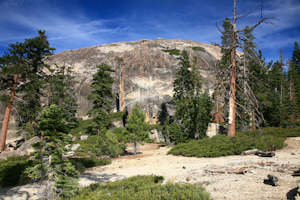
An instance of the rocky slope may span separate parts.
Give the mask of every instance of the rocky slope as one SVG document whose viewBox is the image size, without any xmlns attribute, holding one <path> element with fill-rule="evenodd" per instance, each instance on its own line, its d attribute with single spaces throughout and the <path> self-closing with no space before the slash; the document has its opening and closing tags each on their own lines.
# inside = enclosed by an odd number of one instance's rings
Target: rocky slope
<svg viewBox="0 0 300 200">
<path fill-rule="evenodd" d="M 197 56 L 200 65 L 203 69 L 201 72 L 204 78 L 204 85 L 211 93 L 215 84 L 215 77 L 212 70 L 221 56 L 220 47 L 193 41 L 177 40 L 165 40 L 161 38 L 155 40 L 145 40 L 126 42 L 121 42 L 85 48 L 83 49 L 70 50 L 55 54 L 49 58 L 46 62 L 52 66 L 56 64 L 60 66 L 64 65 L 73 67 L 79 82 L 76 88 L 77 97 L 79 105 L 78 117 L 86 117 L 86 112 L 93 104 L 84 98 L 91 91 L 90 86 L 92 76 L 97 70 L 96 65 L 103 63 L 110 65 L 116 72 L 112 74 L 115 81 L 113 88 L 113 92 L 116 97 L 121 95 L 121 65 L 123 69 L 123 78 L 124 88 L 123 86 L 124 106 L 130 111 L 134 104 L 138 103 L 146 113 L 148 122 L 155 123 L 157 113 L 162 103 L 166 102 L 170 112 L 175 111 L 169 103 L 172 99 L 172 94 L 173 88 L 172 84 L 174 76 L 178 68 L 179 55 L 173 55 L 163 50 L 169 50 L 176 49 L 181 51 L 185 49 L 190 54 L 190 58 Z M 121 98 L 118 98 L 114 107 L 117 111 L 116 103 L 121 105 Z M 121 57 L 123 61 L 120 62 Z"/>
<path fill-rule="evenodd" d="M 173 80 L 179 66 L 179 55 L 168 52 L 168 50 L 187 50 L 191 58 L 197 56 L 198 60 L 204 80 L 204 88 L 207 88 L 212 94 L 215 83 L 215 75 L 213 70 L 216 66 L 217 61 L 221 58 L 220 48 L 216 46 L 193 41 L 183 40 L 165 40 L 161 38 L 155 40 L 147 40 L 120 42 L 61 52 L 53 55 L 44 61 L 51 66 L 71 66 L 76 74 L 76 78 L 78 82 L 76 89 L 77 100 L 79 104 L 78 117 L 86 118 L 86 111 L 92 107 L 92 102 L 86 99 L 87 94 L 91 92 L 90 85 L 92 80 L 92 76 L 97 70 L 96 65 L 104 63 L 112 66 L 116 72 L 112 74 L 114 79 L 113 92 L 116 97 L 114 105 L 114 111 L 117 111 L 117 103 L 120 109 L 127 107 L 130 113 L 132 107 L 137 103 L 141 106 L 147 117 L 147 122 L 156 123 L 156 117 L 162 103 L 166 103 L 168 110 L 171 115 L 175 113 L 174 105 L 170 104 L 173 93 Z M 8 135 L 8 139 L 15 137 L 14 123 L 17 116 L 16 110 L 12 110 L 12 114 L 10 120 L 10 126 Z M 0 104 L 0 125 L 2 123 L 5 111 L 5 107 Z M 121 87 L 121 67 L 123 70 L 123 87 Z M 123 99 L 117 98 L 122 96 L 123 93 Z M 121 105 L 123 101 L 123 108 Z"/>
</svg>

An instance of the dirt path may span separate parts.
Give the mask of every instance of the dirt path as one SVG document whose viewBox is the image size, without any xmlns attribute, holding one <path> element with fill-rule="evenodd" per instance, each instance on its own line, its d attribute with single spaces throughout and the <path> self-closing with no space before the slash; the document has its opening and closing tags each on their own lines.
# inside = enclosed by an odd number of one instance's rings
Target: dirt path
<svg viewBox="0 0 300 200">
<path fill-rule="evenodd" d="M 170 148 L 164 147 L 155 150 L 153 146 L 149 149 L 142 150 L 142 154 L 114 159 L 110 165 L 91 168 L 81 175 L 80 182 L 80 186 L 86 186 L 94 182 L 113 181 L 137 175 L 148 175 L 152 174 L 164 176 L 166 181 L 172 181 L 182 183 L 196 183 L 204 185 L 215 199 L 272 199 L 287 199 L 286 194 L 297 186 L 297 182 L 300 178 L 290 176 L 294 171 L 300 168 L 300 137 L 296 138 L 290 138 L 286 140 L 288 146 L 281 150 L 276 151 L 276 156 L 272 158 L 264 158 L 253 155 L 243 156 L 231 156 L 215 158 L 190 158 L 179 156 L 166 155 Z M 222 174 L 206 172 L 207 169 L 228 170 L 244 170 L 248 172 L 244 174 L 236 174 L 222 173 Z M 264 184 L 264 179 L 267 179 L 267 174 L 272 174 L 280 178 L 276 187 L 270 185 Z M 9 196 L 0 191 L 0 199 L 18 199 L 13 196 Z M 5 192 L 17 191 L 20 196 L 22 191 L 27 188 L 19 188 L 15 187 Z M 27 191 L 24 195 L 28 193 L 31 198 L 33 193 L 36 193 L 33 188 L 28 186 Z"/>
</svg>

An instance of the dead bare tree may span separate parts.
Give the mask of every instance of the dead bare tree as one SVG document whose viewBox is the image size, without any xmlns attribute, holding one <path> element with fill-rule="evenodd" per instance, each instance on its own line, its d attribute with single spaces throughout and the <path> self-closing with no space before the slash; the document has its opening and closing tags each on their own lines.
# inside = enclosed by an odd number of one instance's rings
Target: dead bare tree
<svg viewBox="0 0 300 200">
<path fill-rule="evenodd" d="M 243 50 L 244 57 L 249 55 L 251 58 L 256 60 L 262 65 L 259 57 L 256 52 L 252 49 L 250 49 L 251 55 L 246 51 L 244 51 L 247 47 L 243 41 L 249 41 L 246 35 L 242 34 L 246 31 L 251 31 L 262 23 L 271 24 L 274 23 L 267 21 L 271 19 L 276 19 L 272 17 L 266 18 L 262 18 L 262 8 L 260 8 L 261 12 L 261 16 L 259 21 L 255 24 L 250 27 L 246 27 L 245 29 L 241 29 L 237 30 L 236 27 L 236 21 L 241 18 L 246 17 L 257 10 L 259 9 L 257 8 L 244 15 L 237 17 L 236 4 L 236 0 L 234 0 L 233 13 L 233 21 L 228 21 L 232 24 L 231 40 L 231 44 L 229 50 L 231 63 L 226 70 L 229 71 L 230 76 L 229 81 L 229 103 L 228 110 L 229 108 L 228 119 L 228 136 L 231 137 L 235 136 L 235 132 L 236 126 L 235 128 L 236 114 L 236 101 L 237 73 L 242 70 L 236 65 L 241 62 L 240 55 L 237 55 L 237 50 L 238 48 Z M 247 88 L 247 92 L 241 88 L 240 88 L 243 92 L 250 103 L 252 109 L 250 111 L 246 109 L 248 113 L 252 113 L 253 123 L 256 124 L 256 116 L 263 120 L 263 116 L 259 110 L 259 104 L 247 82 L 247 78 L 244 78 L 245 82 L 245 88 Z M 249 75 L 244 72 L 248 70 L 245 64 L 242 69 L 244 76 Z M 229 34 L 224 32 L 217 26 L 220 32 L 224 35 L 228 35 Z"/>
</svg>

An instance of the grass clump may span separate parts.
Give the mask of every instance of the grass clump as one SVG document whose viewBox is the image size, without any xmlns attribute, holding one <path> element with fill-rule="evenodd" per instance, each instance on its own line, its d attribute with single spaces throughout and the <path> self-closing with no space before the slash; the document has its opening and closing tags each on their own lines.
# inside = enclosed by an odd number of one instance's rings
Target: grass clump
<svg viewBox="0 0 300 200">
<path fill-rule="evenodd" d="M 162 185 L 161 182 L 165 179 L 161 176 L 157 176 L 152 175 L 148 176 L 137 176 L 113 182 L 107 183 L 96 183 L 84 188 L 79 191 L 79 195 L 74 198 L 75 200 L 84 199 L 103 199 L 112 200 L 125 199 L 132 200 L 141 199 L 158 200 L 162 199 L 166 200 L 181 199 L 191 199 L 198 200 L 203 199 L 207 200 L 211 198 L 208 192 L 204 191 L 206 189 L 199 185 L 187 184 L 169 183 Z"/>
<path fill-rule="evenodd" d="M 32 160 L 29 160 L 27 156 L 12 156 L 14 157 L 9 157 L 5 160 L 0 161 L 0 185 L 1 187 L 6 186 L 10 186 L 18 184 L 25 182 L 25 181 L 29 179 L 25 173 L 25 169 L 33 166 L 33 164 Z"/>
<path fill-rule="evenodd" d="M 283 148 L 285 146 L 284 142 L 284 138 L 269 134 L 262 134 L 254 132 L 248 133 L 236 133 L 236 137 L 227 137 L 224 135 L 218 135 L 212 138 L 207 138 L 199 140 L 193 140 L 187 143 L 181 143 L 176 146 L 169 151 L 168 154 L 179 155 L 190 157 L 217 157 L 231 155 L 240 155 L 244 151 L 256 148 L 260 150 L 265 151 L 270 150 L 270 148 L 274 146 L 277 149 Z"/>
<path fill-rule="evenodd" d="M 172 49 L 168 50 L 163 50 L 161 51 L 167 52 L 171 55 L 180 55 L 180 50 L 176 49 Z"/>
</svg>

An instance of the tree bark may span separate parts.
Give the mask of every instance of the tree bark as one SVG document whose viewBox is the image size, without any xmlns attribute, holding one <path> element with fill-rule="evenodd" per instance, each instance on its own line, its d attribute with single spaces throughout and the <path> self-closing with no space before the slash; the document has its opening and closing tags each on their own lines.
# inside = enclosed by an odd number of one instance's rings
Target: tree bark
<svg viewBox="0 0 300 200">
<path fill-rule="evenodd" d="M 6 108 L 5 114 L 2 126 L 0 142 L 0 151 L 4 151 L 6 142 L 6 138 L 8 126 L 10 115 L 14 98 L 15 94 L 15 90 L 17 86 L 18 79 L 18 75 L 16 73 L 14 76 L 14 83 L 12 87 L 11 86 L 10 96 L 10 100 L 9 104 Z"/>
<path fill-rule="evenodd" d="M 235 112 L 235 102 L 236 82 L 236 34 L 237 36 L 236 29 L 236 0 L 234 2 L 234 8 L 233 27 L 232 39 L 231 50 L 231 59 L 230 78 L 230 89 L 229 108 L 228 128 L 228 137 L 234 137 L 235 135 L 235 121 L 236 117 Z"/>
<path fill-rule="evenodd" d="M 235 170 L 227 170 L 211 169 L 206 169 L 205 172 L 216 173 L 221 173 L 236 174 L 243 174 L 247 173 L 247 170 L 241 170 L 243 169 Z"/>
<path fill-rule="evenodd" d="M 258 150 L 258 151 L 254 154 L 259 156 L 262 157 L 271 157 L 275 156 L 275 152 L 274 151 L 268 152 L 266 152 Z"/>
<path fill-rule="evenodd" d="M 122 112 L 125 112 L 124 101 L 124 70 L 122 65 L 121 67 L 121 79 L 120 83 L 121 93 L 121 108 Z"/>
</svg>

